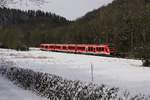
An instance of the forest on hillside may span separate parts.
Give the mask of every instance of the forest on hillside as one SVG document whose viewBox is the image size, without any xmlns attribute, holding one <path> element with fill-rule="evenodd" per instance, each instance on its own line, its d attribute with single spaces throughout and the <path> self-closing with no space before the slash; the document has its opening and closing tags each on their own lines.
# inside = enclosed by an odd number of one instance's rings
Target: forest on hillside
<svg viewBox="0 0 150 100">
<path fill-rule="evenodd" d="M 4 8 L 0 8 L 0 43 L 7 47 L 11 48 L 15 48 L 19 47 L 23 45 L 28 46 L 37 46 L 41 43 L 83 43 L 94 44 L 107 43 L 112 44 L 116 47 L 119 52 L 129 53 L 132 57 L 134 51 L 136 56 L 150 56 L 150 16 L 150 0 L 114 0 L 111 4 L 107 5 L 95 10 L 88 13 L 84 16 L 74 21 L 69 21 L 66 19 L 57 15 L 50 13 L 45 13 L 41 11 L 23 11 L 12 9 Z M 142 53 L 144 55 L 138 55 Z M 139 53 L 135 53 L 135 51 L 138 52 Z"/>
<path fill-rule="evenodd" d="M 45 13 L 41 11 L 31 11 L 33 10 L 26 11 L 22 11 L 14 9 L 2 8 L 0 8 L 0 41 L 5 47 L 12 48 L 17 48 L 24 45 L 25 46 L 37 46 L 41 43 L 45 41 L 43 37 L 47 34 L 50 34 L 50 31 L 55 28 L 61 26 L 67 26 L 70 22 L 64 18 L 52 13 Z"/>
</svg>

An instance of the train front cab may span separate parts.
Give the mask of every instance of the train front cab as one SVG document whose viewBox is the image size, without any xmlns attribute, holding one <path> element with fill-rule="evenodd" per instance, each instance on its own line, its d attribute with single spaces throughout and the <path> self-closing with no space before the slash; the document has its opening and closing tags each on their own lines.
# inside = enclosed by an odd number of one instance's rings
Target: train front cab
<svg viewBox="0 0 150 100">
<path fill-rule="evenodd" d="M 96 49 L 96 54 L 101 55 L 110 55 L 110 50 L 108 46 L 107 45 L 103 45 L 101 46 L 97 46 Z"/>
</svg>

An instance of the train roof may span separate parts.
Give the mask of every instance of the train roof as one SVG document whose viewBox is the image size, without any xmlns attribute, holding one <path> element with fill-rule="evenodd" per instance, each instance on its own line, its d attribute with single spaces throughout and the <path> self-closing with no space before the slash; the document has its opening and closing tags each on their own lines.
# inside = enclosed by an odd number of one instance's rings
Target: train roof
<svg viewBox="0 0 150 100">
<path fill-rule="evenodd" d="M 40 44 L 43 45 L 49 45 L 47 46 L 53 45 L 57 46 L 58 45 L 67 46 L 65 45 L 69 46 L 73 46 L 71 45 L 75 46 L 73 45 L 84 46 L 110 46 L 107 44 L 50 44 L 46 43 L 44 44 Z"/>
</svg>

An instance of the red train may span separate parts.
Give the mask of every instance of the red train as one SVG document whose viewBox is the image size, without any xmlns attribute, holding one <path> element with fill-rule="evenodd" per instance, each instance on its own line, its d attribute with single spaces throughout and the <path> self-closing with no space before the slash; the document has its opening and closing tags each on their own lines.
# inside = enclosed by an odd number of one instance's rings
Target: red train
<svg viewBox="0 0 150 100">
<path fill-rule="evenodd" d="M 46 51 L 54 51 L 63 52 L 78 53 L 92 54 L 99 55 L 111 55 L 115 54 L 116 51 L 114 47 L 110 47 L 109 45 L 105 44 L 98 45 L 92 44 L 40 44 L 40 49 Z"/>
</svg>

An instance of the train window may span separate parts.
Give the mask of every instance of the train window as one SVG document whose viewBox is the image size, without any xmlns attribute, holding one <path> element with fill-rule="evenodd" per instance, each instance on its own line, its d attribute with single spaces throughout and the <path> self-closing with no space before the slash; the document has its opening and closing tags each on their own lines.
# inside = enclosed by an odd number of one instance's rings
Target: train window
<svg viewBox="0 0 150 100">
<path fill-rule="evenodd" d="M 96 51 L 104 51 L 104 48 L 102 47 L 98 47 L 97 46 Z"/>
<path fill-rule="evenodd" d="M 102 48 L 98 47 L 97 46 L 96 51 L 101 51 L 101 49 Z"/>
<path fill-rule="evenodd" d="M 95 49 L 92 47 L 90 47 L 90 51 L 93 51 Z"/>
<path fill-rule="evenodd" d="M 74 50 L 76 48 L 74 46 L 70 46 L 68 47 L 70 50 Z"/>
<path fill-rule="evenodd" d="M 40 47 L 45 48 L 43 45 Z"/>
<path fill-rule="evenodd" d="M 48 46 L 45 46 L 45 48 L 48 48 Z"/>
<path fill-rule="evenodd" d="M 106 47 L 105 50 L 106 52 L 110 52 L 109 51 Z"/>
<path fill-rule="evenodd" d="M 49 47 L 52 48 L 54 48 L 54 46 Z"/>
<path fill-rule="evenodd" d="M 67 49 L 67 47 L 65 46 L 63 46 L 63 49 Z"/>
<path fill-rule="evenodd" d="M 60 46 L 57 46 L 57 49 L 60 49 Z"/>
<path fill-rule="evenodd" d="M 54 48 L 59 49 L 60 49 L 60 46 L 57 46 Z"/>
<path fill-rule="evenodd" d="M 88 47 L 88 51 L 90 51 L 90 47 Z"/>
<path fill-rule="evenodd" d="M 97 48 L 93 48 L 94 53 L 96 49 Z"/>
<path fill-rule="evenodd" d="M 96 51 L 99 51 L 99 48 L 96 48 Z"/>
<path fill-rule="evenodd" d="M 81 47 L 79 47 L 79 50 L 81 50 Z"/>
<path fill-rule="evenodd" d="M 91 47 L 88 47 L 88 51 L 92 51 L 96 48 Z"/>
<path fill-rule="evenodd" d="M 85 47 L 81 47 L 81 50 L 85 50 Z"/>
<path fill-rule="evenodd" d="M 105 47 L 105 51 L 108 52 L 108 51 Z"/>
<path fill-rule="evenodd" d="M 88 51 L 91 51 L 91 47 L 88 47 Z"/>
<path fill-rule="evenodd" d="M 97 46 L 96 51 L 100 51 L 98 52 L 103 51 L 104 51 L 104 48 L 102 47 L 98 47 Z"/>
<path fill-rule="evenodd" d="M 85 47 L 77 47 L 78 50 L 84 51 L 85 49 Z M 74 49 L 75 49 L 75 48 L 74 47 Z"/>
</svg>

